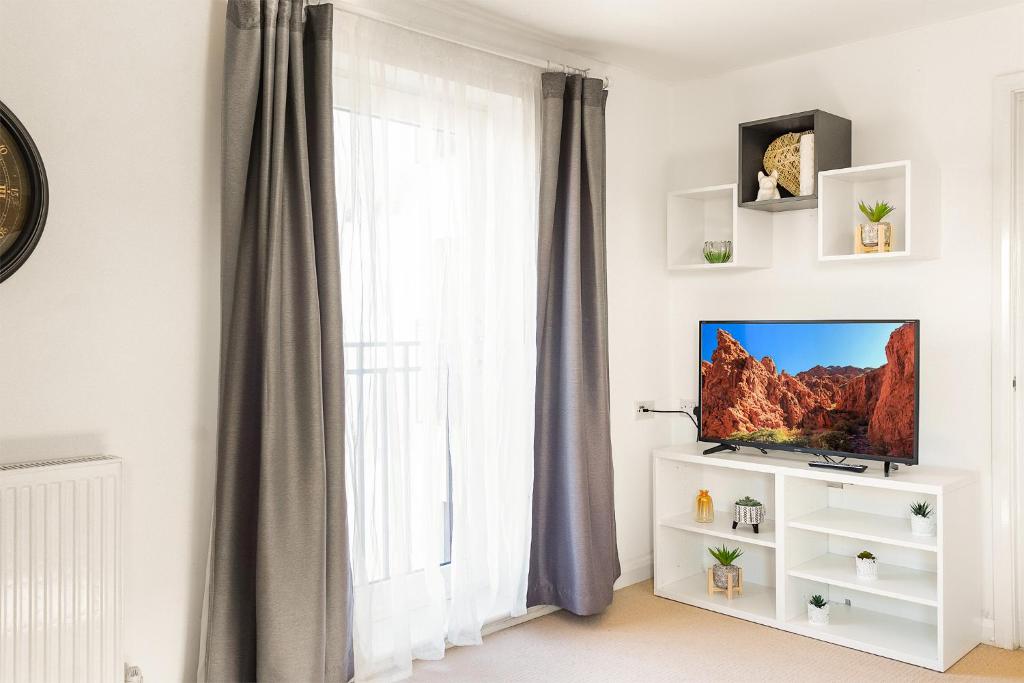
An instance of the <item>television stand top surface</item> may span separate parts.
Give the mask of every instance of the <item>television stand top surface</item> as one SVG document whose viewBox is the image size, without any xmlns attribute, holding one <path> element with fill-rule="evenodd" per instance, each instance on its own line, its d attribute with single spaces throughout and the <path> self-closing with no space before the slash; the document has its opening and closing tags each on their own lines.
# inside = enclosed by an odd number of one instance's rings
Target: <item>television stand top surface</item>
<svg viewBox="0 0 1024 683">
<path fill-rule="evenodd" d="M 887 488 L 928 493 L 937 493 L 976 483 L 978 474 L 974 471 L 926 465 L 918 465 L 901 469 L 895 476 L 885 477 L 882 462 L 868 462 L 866 471 L 860 473 L 846 470 L 827 470 L 808 466 L 808 455 L 776 451 L 772 451 L 766 456 L 744 447 L 740 451 L 703 455 L 701 450 L 716 444 L 703 442 L 684 443 L 653 449 L 653 457 L 702 465 L 761 472 L 857 484 L 865 484 Z"/>
</svg>

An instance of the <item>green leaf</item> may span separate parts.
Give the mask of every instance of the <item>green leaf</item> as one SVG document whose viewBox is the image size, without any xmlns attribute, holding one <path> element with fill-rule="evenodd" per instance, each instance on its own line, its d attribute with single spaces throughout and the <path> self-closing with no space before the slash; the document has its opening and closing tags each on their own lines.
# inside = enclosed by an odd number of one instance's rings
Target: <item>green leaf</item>
<svg viewBox="0 0 1024 683">
<path fill-rule="evenodd" d="M 730 549 L 724 544 L 720 547 L 713 548 L 711 547 L 707 548 L 709 552 L 718 563 L 724 566 L 730 566 L 739 557 L 743 555 L 743 551 L 739 548 Z"/>
<path fill-rule="evenodd" d="M 882 200 L 873 205 L 868 205 L 862 199 L 858 205 L 860 211 L 872 222 L 880 222 L 888 215 L 894 211 L 895 207 Z"/>
</svg>

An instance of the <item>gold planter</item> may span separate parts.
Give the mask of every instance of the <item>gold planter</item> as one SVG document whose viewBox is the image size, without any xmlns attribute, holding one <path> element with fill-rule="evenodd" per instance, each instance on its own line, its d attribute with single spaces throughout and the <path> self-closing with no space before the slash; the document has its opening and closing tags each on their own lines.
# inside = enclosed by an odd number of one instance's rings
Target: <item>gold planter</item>
<svg viewBox="0 0 1024 683">
<path fill-rule="evenodd" d="M 892 248 L 893 227 L 890 222 L 884 222 L 858 224 L 855 230 L 855 254 L 891 252 Z"/>
</svg>

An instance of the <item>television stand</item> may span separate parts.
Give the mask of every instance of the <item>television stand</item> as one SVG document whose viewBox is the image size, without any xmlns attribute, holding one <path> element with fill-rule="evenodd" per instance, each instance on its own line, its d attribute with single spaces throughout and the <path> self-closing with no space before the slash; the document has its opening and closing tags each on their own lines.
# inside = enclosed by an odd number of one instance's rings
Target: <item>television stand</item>
<svg viewBox="0 0 1024 683">
<path fill-rule="evenodd" d="M 738 447 L 726 444 L 719 444 L 719 445 L 709 448 L 703 451 L 703 455 L 708 455 L 720 452 L 729 451 L 733 452 L 738 451 Z"/>
<path fill-rule="evenodd" d="M 867 470 L 867 466 L 862 464 L 849 464 L 842 462 L 838 462 L 834 460 L 829 456 L 825 455 L 820 455 L 823 460 L 809 461 L 808 466 L 816 468 L 836 469 L 841 471 L 861 473 Z M 888 476 L 888 462 L 886 462 L 886 476 Z"/>
<path fill-rule="evenodd" d="M 654 450 L 651 471 L 654 595 L 802 636 L 806 636 L 942 672 L 982 641 L 980 569 L 980 484 L 977 472 L 899 463 L 899 477 L 879 478 L 880 465 L 869 464 L 868 474 L 812 469 L 806 463 L 815 454 L 803 453 L 766 458 L 747 447 L 721 457 L 702 455 L 702 451 L 715 443 L 691 443 Z M 743 550 L 743 595 L 708 592 L 707 570 L 714 562 L 705 548 L 723 543 Z M 756 534 L 745 524 L 732 529 L 732 502 L 748 496 L 762 502 L 765 511 Z M 913 536 L 909 507 L 916 501 L 929 502 L 938 521 L 937 537 Z M 830 602 L 831 625 L 821 626 L 808 623 L 805 604 L 813 594 L 820 594 Z M 695 497 L 698 489 L 709 489 L 719 507 L 711 524 L 695 521 Z M 879 578 L 873 582 L 857 579 L 855 555 L 866 549 L 878 555 Z"/>
</svg>

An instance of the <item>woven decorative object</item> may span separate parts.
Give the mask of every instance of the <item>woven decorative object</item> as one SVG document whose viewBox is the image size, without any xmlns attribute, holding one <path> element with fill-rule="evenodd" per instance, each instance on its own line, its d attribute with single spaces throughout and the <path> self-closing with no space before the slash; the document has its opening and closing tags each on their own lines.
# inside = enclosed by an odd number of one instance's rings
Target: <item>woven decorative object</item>
<svg viewBox="0 0 1024 683">
<path fill-rule="evenodd" d="M 800 137 L 805 133 L 786 133 L 772 141 L 765 152 L 763 160 L 765 171 L 769 174 L 773 171 L 778 171 L 778 185 L 784 188 L 795 196 L 800 195 Z"/>
</svg>

